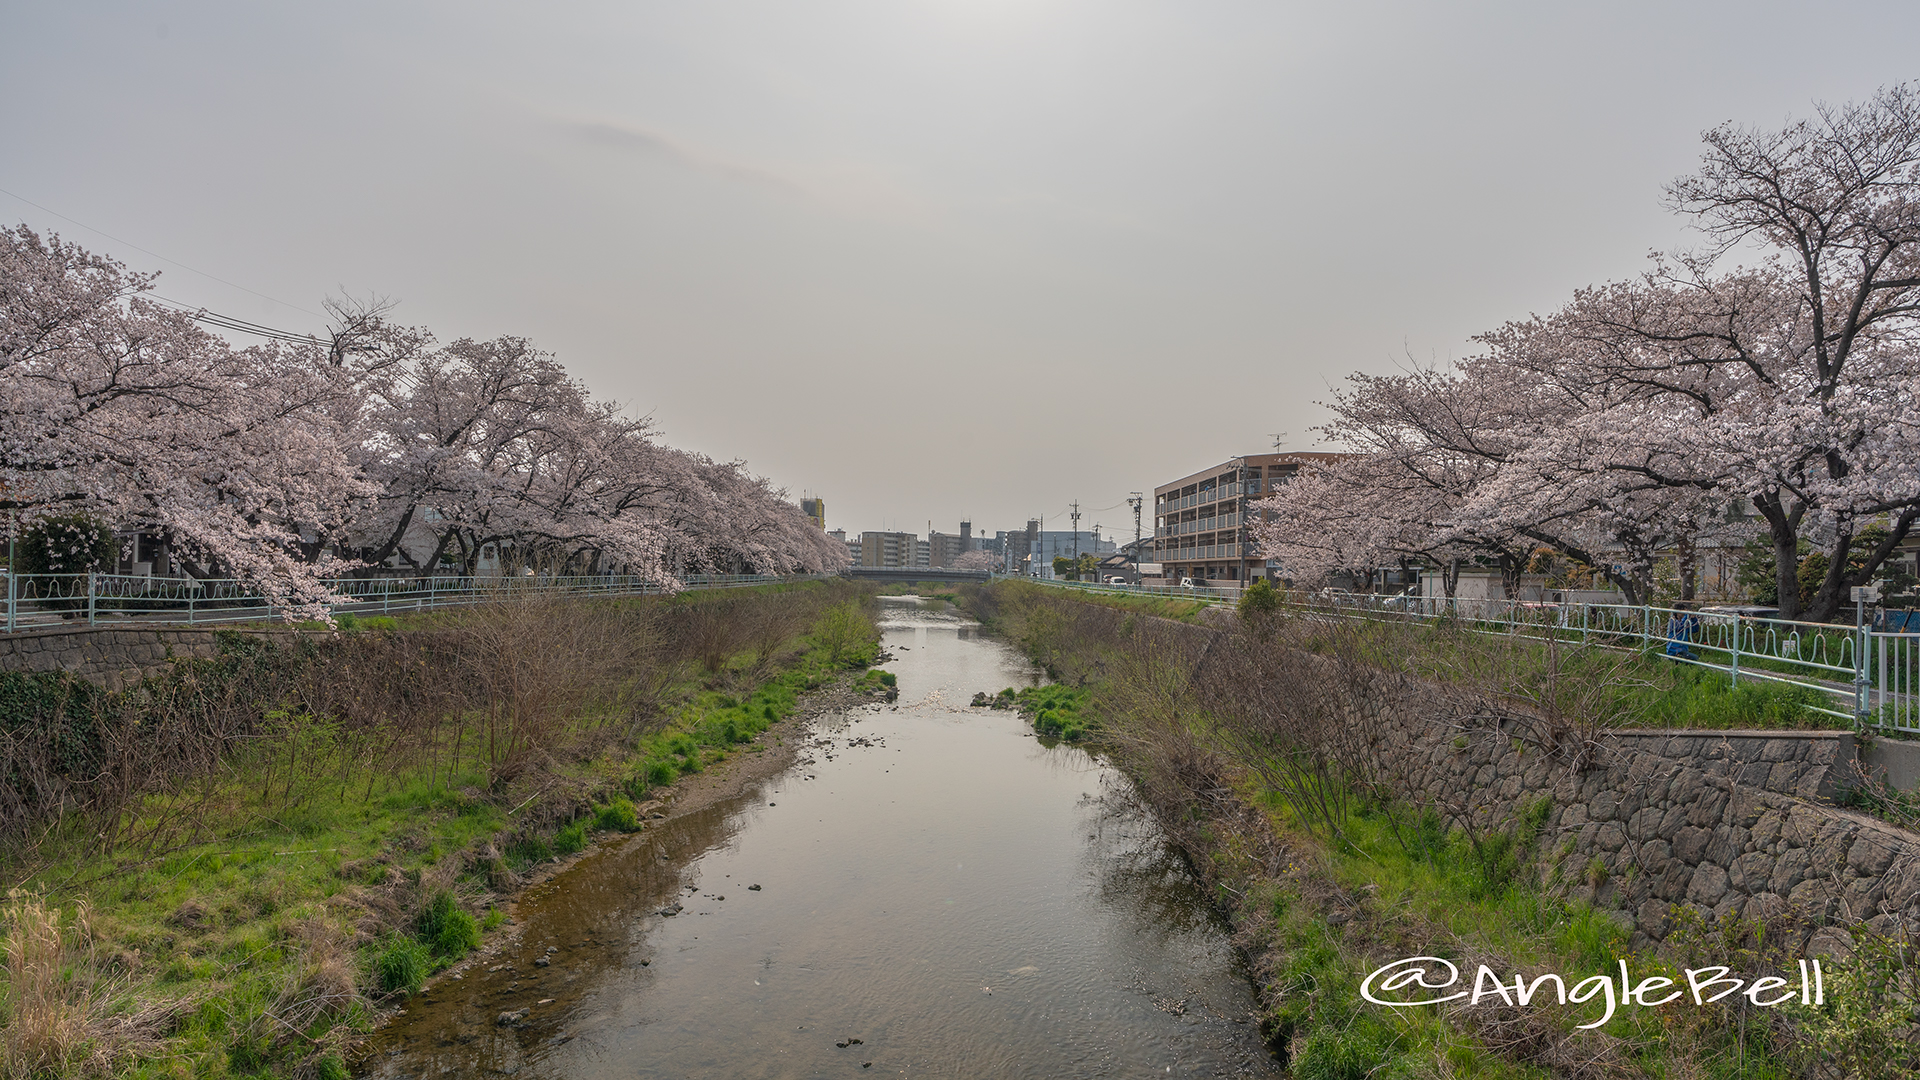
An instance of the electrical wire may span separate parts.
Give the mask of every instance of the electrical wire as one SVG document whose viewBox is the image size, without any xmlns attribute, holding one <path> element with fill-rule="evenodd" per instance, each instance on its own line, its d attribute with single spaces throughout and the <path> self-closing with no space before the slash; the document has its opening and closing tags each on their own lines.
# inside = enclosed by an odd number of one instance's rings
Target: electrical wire
<svg viewBox="0 0 1920 1080">
<path fill-rule="evenodd" d="M 0 194 L 4 194 L 53 216 L 113 241 L 175 266 L 219 283 L 271 302 L 323 318 L 323 314 L 286 302 L 207 273 L 124 240 L 58 212 L 6 189 L 0 187 Z"/>
<path fill-rule="evenodd" d="M 198 321 L 228 330 L 271 339 L 302 344 L 322 344 L 322 338 L 316 335 L 282 330 L 214 312 L 202 306 L 191 305 L 155 294 L 146 294 L 148 298 L 188 313 Z"/>
</svg>

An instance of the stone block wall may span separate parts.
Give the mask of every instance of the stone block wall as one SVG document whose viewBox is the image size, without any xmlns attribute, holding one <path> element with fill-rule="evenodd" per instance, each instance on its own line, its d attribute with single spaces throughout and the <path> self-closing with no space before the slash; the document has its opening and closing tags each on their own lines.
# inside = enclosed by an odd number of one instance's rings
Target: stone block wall
<svg viewBox="0 0 1920 1080">
<path fill-rule="evenodd" d="M 1480 718 L 1470 727 L 1430 710 L 1401 710 L 1381 744 L 1383 758 L 1412 798 L 1511 820 L 1543 795 L 1553 800 L 1541 844 L 1566 896 L 1619 912 L 1632 927 L 1635 948 L 1661 940 L 1670 932 L 1669 904 L 1687 903 L 1718 916 L 1773 917 L 1793 912 L 1803 916 L 1817 951 L 1821 923 L 1863 921 L 1886 933 L 1899 926 L 1920 934 L 1920 835 L 1824 802 L 1853 759 L 1852 739 L 1847 733 L 1673 732 L 1614 734 L 1582 747 L 1554 746 L 1538 721 L 1526 717 Z"/>
<path fill-rule="evenodd" d="M 215 653 L 215 631 L 206 629 L 65 627 L 0 636 L 0 671 L 43 672 L 65 670 L 111 689 L 122 689 L 151 674 L 165 670 L 172 658 L 211 658 Z"/>
<path fill-rule="evenodd" d="M 1831 731 L 1698 730 L 1668 731 L 1615 731 L 1608 736 L 1611 745 L 1697 766 L 1711 775 L 1727 777 L 1745 786 L 1803 798 L 1831 800 L 1841 794 L 1855 777 L 1856 748 L 1853 732 Z"/>
</svg>

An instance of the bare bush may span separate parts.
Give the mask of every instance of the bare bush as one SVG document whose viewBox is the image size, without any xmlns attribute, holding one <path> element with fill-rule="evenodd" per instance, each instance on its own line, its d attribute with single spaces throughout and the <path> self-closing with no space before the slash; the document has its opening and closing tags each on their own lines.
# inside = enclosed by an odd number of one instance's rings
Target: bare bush
<svg viewBox="0 0 1920 1080">
<path fill-rule="evenodd" d="M 624 714 L 632 676 L 649 661 L 651 638 L 624 624 L 615 606 L 544 599 L 476 608 L 456 629 L 457 669 L 470 696 L 466 703 L 479 718 L 480 749 L 488 767 L 488 786 L 497 789 L 513 782 L 539 760 L 568 754 L 578 718 Z M 464 724 L 452 750 L 452 758 L 459 759 Z"/>
<path fill-rule="evenodd" d="M 1331 839 L 1344 839 L 1342 828 L 1355 793 L 1377 792 L 1383 788 L 1381 741 L 1391 726 L 1388 715 L 1408 697 L 1408 677 L 1367 662 L 1359 627 L 1352 624 L 1303 619 L 1222 633 L 1195 672 L 1195 685 L 1212 737 L 1283 797 L 1299 823 Z"/>
</svg>

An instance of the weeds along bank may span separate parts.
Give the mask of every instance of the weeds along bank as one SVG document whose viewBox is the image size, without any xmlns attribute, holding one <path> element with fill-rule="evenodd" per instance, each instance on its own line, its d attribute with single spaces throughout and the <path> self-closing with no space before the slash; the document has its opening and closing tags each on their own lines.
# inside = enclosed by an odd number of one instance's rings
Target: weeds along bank
<svg viewBox="0 0 1920 1080">
<path fill-rule="evenodd" d="M 1047 667 L 1057 680 L 1085 688 L 1076 720 L 1124 768 L 1233 920 L 1261 987 L 1269 1033 L 1299 1076 L 1886 1077 L 1918 1075 L 1912 935 L 1920 925 L 1920 854 L 1912 834 L 1858 814 L 1744 784 L 1689 762 L 1621 748 L 1607 737 L 1609 724 L 1685 712 L 1688 697 L 1732 718 L 1726 702 L 1633 657 L 1550 653 L 1529 644 L 1264 617 L 1228 626 L 1185 624 L 1013 583 L 965 592 L 968 608 Z M 1560 973 L 1567 988 L 1595 976 L 1685 979 L 1720 965 L 1744 980 L 1797 975 L 1801 959 L 1822 961 L 1821 1002 L 1762 1005 L 1739 992 L 1715 1001 L 1608 1005 L 1589 984 L 1585 1002 L 1555 1000 L 1551 989 L 1520 1005 L 1512 983 Z M 1434 995 L 1470 990 L 1485 964 L 1484 993 L 1433 1006 L 1385 1008 L 1361 998 L 1361 981 L 1381 966 L 1406 957 L 1442 957 L 1456 965 L 1462 982 Z M 1791 701 L 1759 701 L 1791 723 Z"/>
<path fill-rule="evenodd" d="M 867 595 L 848 583 L 820 582 L 657 599 L 535 602 L 352 624 L 337 635 L 222 636 L 217 657 L 184 661 L 119 693 L 61 674 L 0 674 L 0 886 L 8 889 L 0 1069 L 6 1075 L 345 1076 L 346 1051 L 381 1006 L 406 996 L 504 920 L 504 899 L 544 861 L 583 850 L 593 832 L 640 830 L 648 802 L 678 778 L 767 745 L 759 736 L 797 710 L 801 696 L 872 662 L 879 641 Z"/>
</svg>

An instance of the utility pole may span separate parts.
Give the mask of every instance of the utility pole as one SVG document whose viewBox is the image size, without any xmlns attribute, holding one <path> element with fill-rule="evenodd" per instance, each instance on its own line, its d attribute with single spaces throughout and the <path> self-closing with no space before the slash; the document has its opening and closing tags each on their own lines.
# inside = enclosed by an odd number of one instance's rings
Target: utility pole
<svg viewBox="0 0 1920 1080">
<path fill-rule="evenodd" d="M 1073 527 L 1073 545 L 1074 557 L 1077 565 L 1079 551 L 1078 522 L 1081 516 L 1077 501 L 1070 503 L 1071 511 L 1070 516 Z"/>
<path fill-rule="evenodd" d="M 1127 501 L 1133 512 L 1135 524 L 1135 539 L 1134 543 L 1135 561 L 1138 562 L 1139 545 L 1142 535 L 1142 515 L 1143 493 L 1137 491 L 1131 493 Z"/>
</svg>

